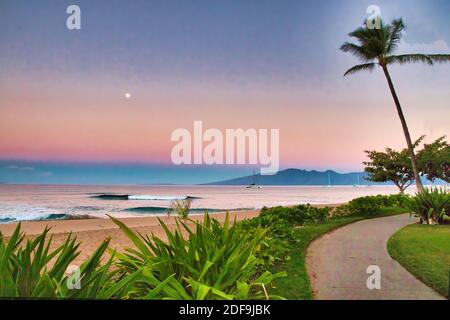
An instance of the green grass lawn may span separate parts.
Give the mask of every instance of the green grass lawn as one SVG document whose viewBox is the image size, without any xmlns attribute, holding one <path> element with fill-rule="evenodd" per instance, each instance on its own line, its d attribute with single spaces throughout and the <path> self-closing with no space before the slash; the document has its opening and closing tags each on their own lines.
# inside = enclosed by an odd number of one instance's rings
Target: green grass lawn
<svg viewBox="0 0 450 320">
<path fill-rule="evenodd" d="M 288 275 L 286 278 L 277 279 L 274 283 L 275 287 L 270 293 L 282 296 L 290 300 L 309 300 L 313 299 L 312 291 L 306 268 L 305 260 L 305 256 L 308 245 L 314 240 L 323 235 L 342 226 L 358 221 L 370 218 L 375 218 L 405 213 L 408 212 L 402 208 L 382 208 L 375 216 L 369 217 L 355 216 L 339 218 L 327 221 L 323 223 L 300 227 L 296 229 L 296 235 L 298 242 L 292 249 L 290 253 L 290 260 L 275 266 L 271 271 L 275 272 L 286 271 Z"/>
<path fill-rule="evenodd" d="M 404 228 L 393 235 L 388 242 L 388 248 L 389 254 L 409 271 L 419 279 L 445 296 L 449 297 L 450 250 L 450 226 L 411 225 Z"/>
</svg>

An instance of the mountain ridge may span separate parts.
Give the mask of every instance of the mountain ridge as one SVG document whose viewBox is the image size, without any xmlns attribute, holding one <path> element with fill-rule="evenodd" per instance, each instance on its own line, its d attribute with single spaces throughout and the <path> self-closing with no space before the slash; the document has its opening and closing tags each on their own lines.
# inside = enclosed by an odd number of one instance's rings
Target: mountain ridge
<svg viewBox="0 0 450 320">
<path fill-rule="evenodd" d="M 276 185 L 293 185 L 319 186 L 326 185 L 392 185 L 392 183 L 377 183 L 366 180 L 368 173 L 364 172 L 357 172 L 341 173 L 331 170 L 321 171 L 313 170 L 309 171 L 304 169 L 289 168 L 278 172 L 277 174 L 269 176 L 263 176 L 260 174 L 255 175 L 255 177 L 252 175 L 203 184 L 204 185 L 249 185 L 253 183 L 256 177 L 256 184 L 261 185 L 273 186 Z"/>
</svg>

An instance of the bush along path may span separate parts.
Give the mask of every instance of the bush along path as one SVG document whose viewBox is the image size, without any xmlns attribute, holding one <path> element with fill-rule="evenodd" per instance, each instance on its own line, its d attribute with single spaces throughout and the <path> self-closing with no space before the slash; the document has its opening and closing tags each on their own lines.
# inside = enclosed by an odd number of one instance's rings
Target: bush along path
<svg viewBox="0 0 450 320">
<path fill-rule="evenodd" d="M 416 222 L 409 214 L 405 214 L 361 221 L 343 227 L 326 235 L 312 243 L 307 250 L 307 267 L 310 277 L 315 299 L 355 300 L 357 299 L 370 300 L 444 299 L 444 297 L 425 285 L 408 272 L 397 262 L 390 257 L 387 251 L 387 241 L 396 231 L 411 223 Z M 380 285 L 377 289 L 376 276 L 379 267 L 380 274 Z"/>
</svg>

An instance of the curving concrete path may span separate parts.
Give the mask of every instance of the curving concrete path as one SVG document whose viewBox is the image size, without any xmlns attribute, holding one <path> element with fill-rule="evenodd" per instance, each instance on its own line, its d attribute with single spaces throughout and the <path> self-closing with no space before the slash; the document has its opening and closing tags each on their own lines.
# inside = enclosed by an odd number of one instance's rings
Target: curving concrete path
<svg viewBox="0 0 450 320">
<path fill-rule="evenodd" d="M 415 221 L 408 214 L 360 221 L 343 227 L 323 236 L 312 243 L 307 250 L 306 263 L 315 298 L 323 300 L 393 300 L 423 299 L 445 299 L 443 297 L 421 282 L 408 272 L 397 262 L 390 257 L 387 251 L 387 242 L 391 235 L 401 228 Z M 368 290 L 366 283 L 369 276 L 366 272 L 369 265 L 379 265 L 381 272 L 381 289 Z"/>
</svg>

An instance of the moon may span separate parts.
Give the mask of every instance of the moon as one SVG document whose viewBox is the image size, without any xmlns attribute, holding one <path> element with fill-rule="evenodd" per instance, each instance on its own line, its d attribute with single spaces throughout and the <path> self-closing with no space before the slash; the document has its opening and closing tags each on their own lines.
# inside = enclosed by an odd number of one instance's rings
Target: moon
<svg viewBox="0 0 450 320">
<path fill-rule="evenodd" d="M 129 99 L 130 97 L 131 99 L 131 94 L 129 93 L 125 93 L 125 98 Z"/>
</svg>

